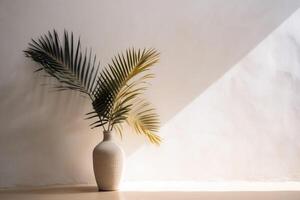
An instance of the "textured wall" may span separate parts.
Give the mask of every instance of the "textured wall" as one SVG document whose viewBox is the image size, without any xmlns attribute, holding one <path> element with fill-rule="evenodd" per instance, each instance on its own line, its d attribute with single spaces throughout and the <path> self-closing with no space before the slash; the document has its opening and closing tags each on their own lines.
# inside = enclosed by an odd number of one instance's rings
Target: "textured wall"
<svg viewBox="0 0 300 200">
<path fill-rule="evenodd" d="M 162 116 L 163 122 L 167 121 L 237 62 L 259 42 L 299 7 L 299 1 L 293 0 L 241 0 L 220 1 L 216 0 L 204 1 L 176 1 L 172 0 L 162 1 L 120 1 L 40 0 L 0 0 L 0 7 L 0 67 L 0 186 L 88 183 L 94 182 L 91 155 L 92 149 L 102 138 L 100 131 L 90 131 L 87 122 L 82 120 L 84 113 L 91 111 L 90 102 L 75 93 L 61 93 L 49 92 L 51 88 L 40 85 L 49 82 L 40 75 L 31 73 L 36 65 L 25 57 L 22 53 L 31 37 L 35 37 L 52 28 L 72 30 L 82 38 L 83 44 L 92 47 L 104 63 L 117 52 L 129 47 L 157 47 L 162 53 L 162 59 L 155 70 L 157 76 L 149 93 L 149 97 L 154 103 Z M 216 105 L 224 106 L 231 96 L 231 90 L 222 98 L 216 94 L 222 95 L 225 90 L 212 90 L 215 94 L 205 100 L 197 100 L 192 109 L 186 109 L 178 115 L 181 123 L 174 122 L 177 117 L 167 123 L 163 129 L 166 142 L 160 149 L 147 145 L 135 153 L 145 140 L 140 137 L 133 137 L 129 132 L 122 143 L 129 159 L 125 176 L 126 180 L 162 179 L 199 180 L 203 178 L 210 179 L 218 177 L 236 178 L 232 175 L 224 176 L 230 168 L 230 162 L 241 163 L 232 156 L 230 143 L 243 146 L 238 137 L 245 138 L 244 143 L 249 142 L 247 136 L 260 141 L 259 135 L 274 133 L 268 129 L 256 136 L 250 134 L 256 126 L 244 126 L 236 131 L 234 117 L 218 109 L 214 110 Z M 235 114 L 245 114 L 243 109 L 252 109 L 236 101 Z M 154 161 L 154 155 L 160 162 L 150 164 L 160 168 L 159 173 L 142 164 Z M 233 100 L 243 102 L 243 93 L 237 93 Z M 288 178 L 294 177 L 291 170 L 281 172 Z M 203 168 L 193 168 L 197 174 L 193 177 L 189 172 L 192 165 Z M 206 172 L 212 166 L 225 165 L 224 170 L 219 168 Z M 253 170 L 263 159 L 263 153 L 260 160 L 253 160 Z M 237 90 L 244 84 L 235 84 L 233 89 Z M 248 154 L 256 155 L 248 145 Z M 215 149 L 220 146 L 226 149 L 219 152 Z M 260 122 L 256 128 L 263 128 L 264 123 Z M 232 126 L 232 128 L 223 130 L 223 126 Z M 265 174 L 254 176 L 257 180 Z M 259 112 L 254 112 L 257 116 L 262 118 Z M 286 167 L 293 167 L 292 163 L 288 163 Z M 291 152 L 291 160 L 296 161 Z M 210 93 L 205 93 L 202 99 Z M 242 158 L 248 158 L 239 153 Z M 142 169 L 148 169 L 146 174 Z M 247 123 L 246 119 L 240 123 Z M 295 147 L 292 152 L 297 152 Z M 280 125 L 277 120 L 275 124 Z"/>
<path fill-rule="evenodd" d="M 159 180 L 187 180 L 202 181 L 211 180 L 276 181 L 280 180 L 299 181 L 300 177 L 300 61 L 300 9 L 272 33 L 253 50 L 219 80 L 210 87 L 164 126 L 161 131 L 165 138 L 165 142 L 160 149 L 144 147 L 135 152 L 129 159 L 128 171 L 126 175 L 128 179 Z"/>
</svg>

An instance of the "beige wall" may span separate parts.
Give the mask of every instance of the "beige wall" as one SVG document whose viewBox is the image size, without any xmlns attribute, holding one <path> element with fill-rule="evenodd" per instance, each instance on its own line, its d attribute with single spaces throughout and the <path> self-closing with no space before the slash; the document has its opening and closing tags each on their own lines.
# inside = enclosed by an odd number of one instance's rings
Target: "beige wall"
<svg viewBox="0 0 300 200">
<path fill-rule="evenodd" d="M 51 88 L 40 85 L 49 81 L 37 74 L 32 74 L 35 64 L 24 57 L 22 53 L 31 37 L 35 37 L 54 27 L 60 31 L 65 28 L 81 36 L 84 44 L 92 47 L 104 63 L 116 53 L 128 47 L 155 47 L 161 51 L 163 57 L 155 70 L 157 76 L 149 92 L 149 97 L 159 110 L 164 124 L 228 70 L 298 8 L 300 1 L 268 0 L 192 1 L 88 1 L 30 0 L 26 1 L 2 0 L 0 4 L 0 61 L 0 122 L 1 126 L 0 137 L 0 187 L 20 185 L 35 185 L 89 183 L 94 181 L 92 172 L 91 157 L 92 148 L 102 139 L 99 131 L 89 130 L 87 121 L 82 120 L 84 113 L 91 111 L 90 102 L 74 93 L 59 93 L 49 92 Z M 144 142 L 143 138 L 133 137 L 129 134 L 122 142 L 128 157 L 128 166 L 145 156 L 133 157 Z M 126 180 L 137 180 L 147 178 L 129 169 L 125 172 Z M 176 162 L 176 156 L 169 156 L 170 162 Z M 181 175 L 180 180 L 191 179 L 189 176 Z M 172 179 L 172 176 L 163 176 L 164 168 L 161 179 Z M 178 151 L 185 151 L 177 148 L 171 150 L 176 155 Z M 172 137 L 177 138 L 182 137 L 173 133 Z M 189 166 L 185 165 L 182 170 L 188 170 Z M 286 177 L 295 177 L 287 172 Z M 195 124 L 189 124 L 192 128 Z M 209 149 L 203 149 L 202 153 Z"/>
<path fill-rule="evenodd" d="M 166 140 L 160 149 L 146 146 L 139 149 L 129 157 L 126 178 L 130 180 L 167 181 L 171 180 L 216 181 L 300 181 L 300 64 L 299 60 L 300 38 L 300 29 L 299 25 L 300 9 L 272 33 L 236 65 L 205 91 L 195 99 L 162 127 L 161 133 Z"/>
</svg>

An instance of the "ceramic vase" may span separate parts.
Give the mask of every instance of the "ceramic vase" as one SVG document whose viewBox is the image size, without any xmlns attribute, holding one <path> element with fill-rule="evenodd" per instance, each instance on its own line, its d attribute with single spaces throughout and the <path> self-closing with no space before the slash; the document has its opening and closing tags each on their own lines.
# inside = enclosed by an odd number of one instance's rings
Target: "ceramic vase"
<svg viewBox="0 0 300 200">
<path fill-rule="evenodd" d="M 98 191 L 111 191 L 118 190 L 122 176 L 124 163 L 124 153 L 120 146 L 115 143 L 113 139 L 113 134 L 108 131 L 103 131 L 103 140 L 94 148 L 93 153 L 93 165 L 95 177 L 98 187 Z"/>
</svg>

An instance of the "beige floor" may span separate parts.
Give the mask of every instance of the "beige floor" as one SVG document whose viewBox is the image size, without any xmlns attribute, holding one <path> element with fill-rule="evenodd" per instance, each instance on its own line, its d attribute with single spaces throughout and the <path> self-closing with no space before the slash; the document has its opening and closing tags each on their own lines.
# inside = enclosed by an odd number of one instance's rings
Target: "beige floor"
<svg viewBox="0 0 300 200">
<path fill-rule="evenodd" d="M 281 191 L 275 192 L 139 192 L 97 192 L 97 188 L 93 186 L 78 186 L 74 187 L 63 187 L 45 188 L 33 189 L 11 190 L 0 190 L 0 200 L 60 200 L 129 200 L 197 200 L 199 199 L 204 200 L 300 200 L 300 192 L 290 191 L 292 192 L 287 191 L 285 192 Z"/>
</svg>

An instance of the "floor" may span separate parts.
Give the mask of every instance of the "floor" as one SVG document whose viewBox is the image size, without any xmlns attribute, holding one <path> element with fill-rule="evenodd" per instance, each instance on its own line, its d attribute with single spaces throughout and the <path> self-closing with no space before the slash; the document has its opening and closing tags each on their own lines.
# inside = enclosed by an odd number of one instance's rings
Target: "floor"
<svg viewBox="0 0 300 200">
<path fill-rule="evenodd" d="M 116 192 L 98 192 L 96 186 L 76 186 L 70 187 L 62 187 L 44 188 L 34 189 L 4 190 L 0 190 L 0 199 L 3 200 L 46 200 L 100 200 L 98 199 L 104 200 L 160 200 L 158 199 L 167 200 L 199 200 L 197 199 L 206 200 L 300 200 L 300 191 L 272 191 L 268 192 L 264 191 L 254 192 L 214 192 L 216 191 L 208 192 L 194 192 L 182 192 L 170 191 L 162 192 L 164 191 L 154 192 L 144 192 L 140 191 L 136 192 L 132 191 Z"/>
</svg>

